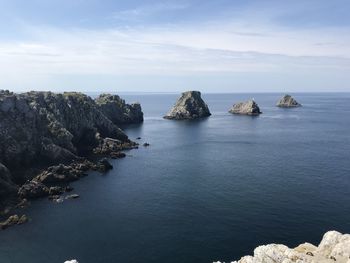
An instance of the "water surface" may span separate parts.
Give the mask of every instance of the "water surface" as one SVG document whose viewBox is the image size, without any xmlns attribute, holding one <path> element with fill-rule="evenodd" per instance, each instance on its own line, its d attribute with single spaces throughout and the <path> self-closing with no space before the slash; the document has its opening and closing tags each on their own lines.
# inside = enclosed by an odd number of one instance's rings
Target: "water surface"
<svg viewBox="0 0 350 263">
<path fill-rule="evenodd" d="M 174 94 L 127 95 L 123 96 L 129 103 L 136 100 L 141 103 L 145 114 L 145 122 L 140 125 L 134 125 L 124 128 L 131 139 L 141 136 L 141 142 L 149 142 L 152 146 L 129 151 L 126 159 L 112 161 L 114 169 L 104 175 L 95 173 L 73 184 L 76 193 L 80 194 L 80 199 L 57 204 L 44 200 L 33 202 L 31 207 L 24 211 L 32 220 L 27 224 L 0 232 L 0 262 L 21 263 L 62 262 L 67 259 L 76 258 L 80 263 L 147 262 L 211 262 L 215 260 L 229 261 L 251 253 L 257 245 L 274 242 L 294 246 L 305 241 L 318 243 L 324 232 L 333 229 L 350 234 L 350 113 L 349 94 L 335 94 L 294 94 L 304 107 L 293 109 L 281 109 L 274 106 L 281 94 L 203 94 L 213 115 L 208 118 L 196 121 L 172 121 L 161 118 L 174 103 L 178 95 Z M 264 113 L 258 117 L 237 116 L 226 113 L 233 102 L 251 98 L 255 99 Z"/>
</svg>

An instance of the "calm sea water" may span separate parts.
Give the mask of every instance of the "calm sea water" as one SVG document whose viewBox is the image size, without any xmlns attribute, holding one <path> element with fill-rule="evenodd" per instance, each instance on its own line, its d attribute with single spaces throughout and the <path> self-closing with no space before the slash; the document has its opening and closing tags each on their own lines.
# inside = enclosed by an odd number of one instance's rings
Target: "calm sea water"
<svg viewBox="0 0 350 263">
<path fill-rule="evenodd" d="M 35 201 L 30 208 L 24 211 L 32 219 L 29 223 L 0 232 L 0 263 L 39 263 L 43 262 L 58 263 L 74 258 L 81 263 L 148 262 L 211 262 L 215 260 L 230 261 L 252 252 L 257 245 L 275 242 L 293 246 L 306 241 L 318 244 L 324 232 L 334 229 L 343 232 L 350 232 L 350 94 L 293 94 L 305 107 L 285 110 L 274 106 L 281 94 L 203 94 L 213 115 L 206 119 L 195 121 L 172 121 L 161 118 L 174 103 L 178 95 L 155 95 L 129 95 L 123 96 L 129 102 L 136 100 L 142 103 L 146 121 L 140 125 L 130 126 L 124 129 L 131 138 L 142 137 L 141 142 L 149 142 L 152 146 L 128 152 L 128 157 L 121 160 L 112 160 L 115 169 L 104 175 L 95 173 L 73 184 L 76 193 L 81 195 L 80 199 L 54 204 L 46 200 Z M 260 117 L 235 116 L 226 112 L 234 102 L 251 98 L 255 98 L 264 113 Z"/>
</svg>

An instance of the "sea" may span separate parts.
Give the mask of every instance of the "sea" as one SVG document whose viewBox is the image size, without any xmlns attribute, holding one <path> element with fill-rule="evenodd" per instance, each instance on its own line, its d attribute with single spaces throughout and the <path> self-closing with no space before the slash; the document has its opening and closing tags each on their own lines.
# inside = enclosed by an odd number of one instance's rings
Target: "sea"
<svg viewBox="0 0 350 263">
<path fill-rule="evenodd" d="M 110 160 L 115 168 L 104 175 L 93 171 L 85 178 L 73 183 L 74 190 L 81 198 L 57 203 L 44 199 L 33 201 L 30 207 L 20 212 L 31 218 L 29 222 L 0 232 L 0 263 L 62 263 L 66 260 L 75 259 L 82 263 L 189 263 L 230 262 L 243 256 L 253 254 L 254 247 L 270 243 L 281 243 L 293 247 L 306 241 L 317 245 L 326 231 L 335 230 L 350 234 L 350 93 L 298 93 L 292 94 L 303 106 L 299 108 L 285 109 L 276 107 L 276 102 L 284 94 L 276 93 L 254 94 L 201 94 L 212 113 L 211 117 L 190 121 L 175 121 L 162 118 L 174 104 L 180 94 L 122 94 L 127 103 L 137 101 L 141 103 L 145 118 L 142 124 L 124 126 L 124 130 L 131 139 L 140 143 L 140 149 L 128 151 L 126 159 Z M 263 113 L 257 117 L 234 115 L 227 113 L 233 103 L 250 99 L 255 99 Z M 150 147 L 142 146 L 146 141 Z"/>
</svg>

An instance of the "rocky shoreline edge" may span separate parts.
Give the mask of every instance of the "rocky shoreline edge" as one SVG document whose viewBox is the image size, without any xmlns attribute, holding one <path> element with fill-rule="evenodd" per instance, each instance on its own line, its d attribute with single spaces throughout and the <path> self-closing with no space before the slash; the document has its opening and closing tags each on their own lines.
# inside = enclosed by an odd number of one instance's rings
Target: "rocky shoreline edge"
<svg viewBox="0 0 350 263">
<path fill-rule="evenodd" d="M 55 202 L 78 198 L 79 194 L 66 194 L 74 189 L 68 184 L 88 175 L 87 171 L 97 171 L 104 173 L 113 168 L 107 158 L 122 158 L 126 156 L 124 151 L 138 148 L 139 144 L 129 139 L 127 135 L 120 129 L 119 125 L 143 122 L 143 114 L 140 103 L 128 104 L 117 95 L 103 94 L 94 99 L 82 93 L 72 92 L 59 94 L 50 92 L 30 92 L 18 94 L 5 90 L 0 90 L 0 215 L 1 220 L 0 229 L 5 229 L 11 226 L 25 223 L 29 220 L 26 215 L 12 214 L 15 212 L 19 213 L 21 208 L 27 207 L 32 199 L 45 197 Z"/>
<path fill-rule="evenodd" d="M 332 263 L 336 262 L 341 263 L 350 263 L 350 234 L 342 234 L 336 231 L 330 231 L 325 233 L 319 245 L 318 246 L 308 243 L 303 243 L 293 249 L 281 244 L 273 244 L 263 245 L 255 248 L 253 256 L 245 256 L 237 261 L 232 261 L 232 263 L 290 263 L 294 262 L 307 263 Z M 217 261 L 216 263 L 223 263 L 225 262 Z"/>
</svg>

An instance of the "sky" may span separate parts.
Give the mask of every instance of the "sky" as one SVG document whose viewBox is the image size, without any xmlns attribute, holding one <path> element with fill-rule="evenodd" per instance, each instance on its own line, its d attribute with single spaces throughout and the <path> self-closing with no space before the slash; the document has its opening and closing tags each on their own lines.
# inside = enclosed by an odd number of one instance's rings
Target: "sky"
<svg viewBox="0 0 350 263">
<path fill-rule="evenodd" d="M 350 0 L 186 0 L 155 1 L 151 0 L 0 0 L 0 88 L 19 92 L 33 90 L 100 92 L 176 92 L 188 90 L 199 90 L 203 92 L 350 92 Z"/>
</svg>

